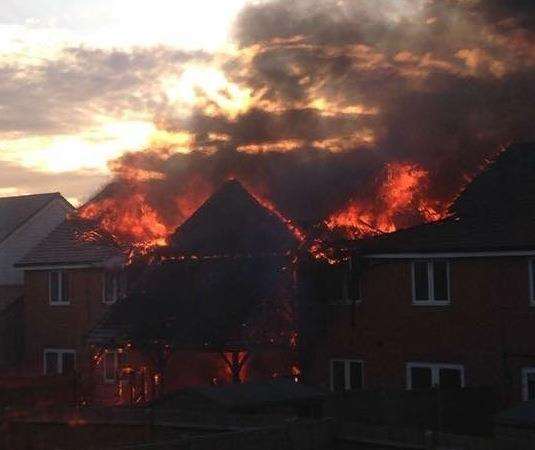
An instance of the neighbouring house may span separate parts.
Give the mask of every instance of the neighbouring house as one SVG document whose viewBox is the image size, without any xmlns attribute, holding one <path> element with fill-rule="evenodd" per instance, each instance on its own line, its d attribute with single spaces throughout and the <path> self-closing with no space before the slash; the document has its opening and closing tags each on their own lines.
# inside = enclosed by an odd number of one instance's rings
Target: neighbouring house
<svg viewBox="0 0 535 450">
<path fill-rule="evenodd" d="M 93 222 L 71 217 L 59 224 L 55 229 L 16 264 L 17 269 L 24 271 L 24 312 L 25 348 L 23 366 L 26 375 L 50 375 L 71 373 L 75 370 L 82 371 L 91 365 L 85 343 L 85 335 L 100 320 L 107 309 L 123 295 L 125 282 L 123 268 L 126 260 L 123 252 L 112 239 L 98 230 Z"/>
<path fill-rule="evenodd" d="M 339 272 L 340 285 L 346 284 L 345 294 L 336 297 L 324 289 L 318 297 L 325 318 L 324 330 L 317 342 L 318 356 L 310 370 L 313 379 L 336 391 L 366 388 L 391 388 L 418 389 L 434 387 L 492 386 L 505 404 L 535 399 L 535 341 L 533 337 L 535 326 L 535 144 L 517 144 L 504 151 L 485 171 L 471 182 L 451 206 L 451 215 L 443 220 L 360 241 L 343 243 L 342 247 L 351 253 L 350 258 L 333 269 Z"/>
<path fill-rule="evenodd" d="M 19 268 L 14 267 L 15 263 L 44 238 L 75 209 L 60 193 L 46 193 L 40 194 L 0 198 L 0 365 L 3 371 L 9 370 L 20 362 L 23 342 L 22 303 L 23 279 L 23 271 Z"/>
<path fill-rule="evenodd" d="M 202 385 L 206 386 L 279 377 L 296 377 L 298 373 L 295 355 L 295 319 L 294 312 L 295 286 L 292 268 L 292 252 L 298 245 L 297 238 L 279 217 L 264 207 L 247 192 L 239 182 L 232 180 L 223 184 L 171 237 L 169 246 L 154 252 L 143 262 L 131 264 L 129 278 L 136 281 L 130 285 L 130 294 L 111 308 L 102 321 L 88 334 L 88 343 L 97 359 L 102 358 L 110 369 L 106 374 L 107 381 L 117 386 L 116 394 L 125 396 L 122 401 L 143 402 L 154 396 L 163 387 L 166 392 L 190 386 Z"/>
</svg>

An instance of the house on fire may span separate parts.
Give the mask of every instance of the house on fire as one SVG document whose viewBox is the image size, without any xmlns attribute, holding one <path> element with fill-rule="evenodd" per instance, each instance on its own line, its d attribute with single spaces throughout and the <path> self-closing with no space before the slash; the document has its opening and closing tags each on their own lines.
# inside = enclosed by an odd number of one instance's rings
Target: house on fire
<svg viewBox="0 0 535 450">
<path fill-rule="evenodd" d="M 75 209 L 60 193 L 41 194 L 0 198 L 0 365 L 11 366 L 19 362 L 22 354 L 22 307 L 23 271 L 13 266 L 18 260 L 41 240 L 45 237 Z"/>
<path fill-rule="evenodd" d="M 114 305 L 99 324 L 88 333 L 87 340 L 95 359 L 103 359 L 103 378 L 111 383 L 115 382 L 127 397 L 136 393 L 134 401 L 142 401 L 164 386 L 167 391 L 194 385 L 211 385 L 248 380 L 259 380 L 282 376 L 294 377 L 298 375 L 295 352 L 296 324 L 295 297 L 295 276 L 292 256 L 299 243 L 291 231 L 275 214 L 265 208 L 245 190 L 239 182 L 231 180 L 223 184 L 171 237 L 169 246 L 156 251 L 144 259 L 133 263 L 129 269 L 129 295 Z"/>
<path fill-rule="evenodd" d="M 368 388 L 397 388 L 416 389 L 433 387 L 492 386 L 505 403 L 535 399 L 535 209 L 535 144 L 516 144 L 500 154 L 487 170 L 473 180 L 452 204 L 450 216 L 438 222 L 425 224 L 378 237 L 342 244 L 351 254 L 349 280 L 354 289 L 340 301 L 324 296 L 325 333 L 316 341 L 318 357 L 312 370 L 314 380 L 336 390 Z"/>
</svg>

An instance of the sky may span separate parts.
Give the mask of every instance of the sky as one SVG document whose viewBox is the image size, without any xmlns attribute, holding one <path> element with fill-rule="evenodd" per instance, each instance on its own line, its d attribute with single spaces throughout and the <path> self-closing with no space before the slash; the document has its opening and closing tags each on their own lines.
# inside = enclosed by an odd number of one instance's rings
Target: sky
<svg viewBox="0 0 535 450">
<path fill-rule="evenodd" d="M 200 201 L 218 182 L 234 175 L 246 180 L 291 216 L 322 216 L 377 195 L 378 177 L 384 186 L 396 166 L 416 175 L 427 199 L 439 201 L 452 196 L 497 150 L 515 140 L 534 140 L 535 54 L 535 3 L 528 0 L 153 0 L 3 0 L 0 9 L 0 196 L 59 190 L 77 205 L 92 197 L 112 180 L 119 180 L 125 193 L 132 189 L 132 178 L 148 183 L 143 194 L 153 206 L 162 192 L 172 191 L 178 205 L 186 194 Z M 179 209 L 190 212 L 190 206 L 181 204 Z"/>
<path fill-rule="evenodd" d="M 93 194 L 111 177 L 107 163 L 127 151 L 144 148 L 159 137 L 154 122 L 154 111 L 169 98 L 185 107 L 194 99 L 196 86 L 200 83 L 215 91 L 227 83 L 224 74 L 212 66 L 208 54 L 233 52 L 229 31 L 238 11 L 244 6 L 244 0 L 200 0 L 193 2 L 186 0 L 154 0 L 150 1 L 110 0 L 3 0 L 0 10 L 0 101 L 0 195 L 15 195 L 45 191 L 61 191 L 78 205 Z"/>
</svg>

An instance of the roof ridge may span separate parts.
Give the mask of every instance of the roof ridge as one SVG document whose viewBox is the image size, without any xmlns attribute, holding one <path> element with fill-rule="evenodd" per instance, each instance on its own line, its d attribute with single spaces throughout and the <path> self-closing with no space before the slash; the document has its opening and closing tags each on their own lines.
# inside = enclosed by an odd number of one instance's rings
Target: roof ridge
<svg viewBox="0 0 535 450">
<path fill-rule="evenodd" d="M 52 192 L 37 193 L 31 194 L 25 194 L 13 196 L 4 196 L 0 197 L 0 201 L 8 199 L 16 199 L 33 197 L 44 196 L 59 196 L 63 197 L 63 196 L 60 191 L 56 191 Z"/>
</svg>

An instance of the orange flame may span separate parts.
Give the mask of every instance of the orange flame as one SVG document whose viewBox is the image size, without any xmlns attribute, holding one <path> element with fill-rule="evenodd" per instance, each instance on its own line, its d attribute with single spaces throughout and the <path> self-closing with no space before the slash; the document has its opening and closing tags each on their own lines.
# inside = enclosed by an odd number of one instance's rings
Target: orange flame
<svg viewBox="0 0 535 450">
<path fill-rule="evenodd" d="M 398 229 L 396 220 L 401 214 L 416 210 L 425 221 L 438 220 L 445 215 L 445 208 L 438 203 L 425 198 L 425 189 L 428 184 L 428 172 L 414 164 L 398 163 L 387 164 L 385 179 L 379 190 L 378 200 L 376 203 L 360 202 L 356 200 L 351 201 L 344 209 L 330 216 L 325 222 L 326 226 L 331 230 L 336 229 L 344 229 L 350 237 L 360 237 L 364 235 L 391 232 Z"/>
<path fill-rule="evenodd" d="M 138 192 L 126 197 L 117 198 L 112 197 L 94 201 L 84 206 L 79 212 L 80 217 L 98 221 L 101 228 L 123 241 L 148 247 L 166 245 L 168 235 L 171 231 L 156 210 L 149 205 L 144 194 Z"/>
</svg>

